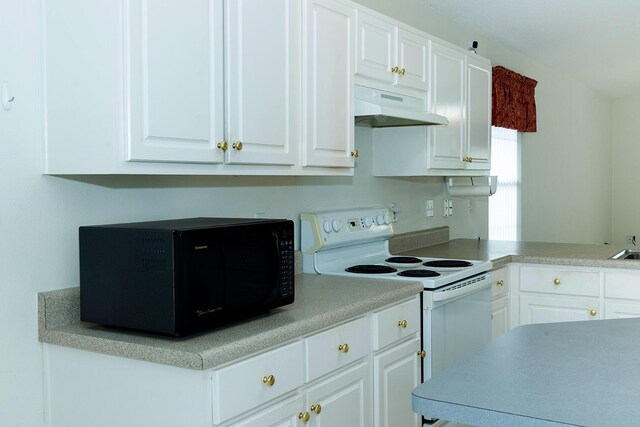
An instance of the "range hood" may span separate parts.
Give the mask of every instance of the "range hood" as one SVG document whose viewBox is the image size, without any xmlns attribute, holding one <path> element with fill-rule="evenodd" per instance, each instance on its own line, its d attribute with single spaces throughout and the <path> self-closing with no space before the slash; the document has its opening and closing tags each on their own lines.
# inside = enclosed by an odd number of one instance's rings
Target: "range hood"
<svg viewBox="0 0 640 427">
<path fill-rule="evenodd" d="M 424 100 L 391 92 L 355 85 L 355 106 L 354 115 L 356 124 L 364 124 L 374 127 L 426 126 L 435 125 L 445 125 L 449 123 L 446 117 L 424 111 Z"/>
</svg>

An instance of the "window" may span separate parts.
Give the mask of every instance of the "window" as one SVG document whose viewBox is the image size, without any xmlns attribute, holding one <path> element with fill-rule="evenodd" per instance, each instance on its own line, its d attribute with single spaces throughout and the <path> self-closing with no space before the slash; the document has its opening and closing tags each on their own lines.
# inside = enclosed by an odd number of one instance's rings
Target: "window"
<svg viewBox="0 0 640 427">
<path fill-rule="evenodd" d="M 518 133 L 514 130 L 496 127 L 492 127 L 491 166 L 491 175 L 498 176 L 497 190 L 495 194 L 489 198 L 489 239 L 498 240 L 520 240 L 520 151 Z"/>
</svg>

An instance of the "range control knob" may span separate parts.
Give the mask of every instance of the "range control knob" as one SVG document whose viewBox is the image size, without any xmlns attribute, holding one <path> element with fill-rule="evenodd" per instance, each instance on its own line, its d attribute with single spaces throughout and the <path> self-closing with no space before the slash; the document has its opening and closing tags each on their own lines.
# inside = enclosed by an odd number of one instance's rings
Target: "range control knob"
<svg viewBox="0 0 640 427">
<path fill-rule="evenodd" d="M 389 215 L 390 214 L 385 214 L 384 217 L 384 222 L 387 226 L 388 225 L 391 223 L 391 219 Z"/>
<path fill-rule="evenodd" d="M 337 232 L 341 230 L 342 228 L 342 223 L 338 220 L 333 220 L 332 223 L 332 227 L 335 232 Z"/>
<path fill-rule="evenodd" d="M 365 217 L 364 219 L 364 223 L 367 228 L 372 226 L 373 224 L 373 218 L 371 217 Z"/>
<path fill-rule="evenodd" d="M 326 220 L 323 224 L 323 229 L 327 234 L 331 232 L 332 230 L 332 226 L 331 222 L 327 221 Z"/>
<path fill-rule="evenodd" d="M 384 224 L 384 219 L 383 215 L 378 214 L 376 218 L 376 224 L 379 225 L 379 226 Z"/>
</svg>

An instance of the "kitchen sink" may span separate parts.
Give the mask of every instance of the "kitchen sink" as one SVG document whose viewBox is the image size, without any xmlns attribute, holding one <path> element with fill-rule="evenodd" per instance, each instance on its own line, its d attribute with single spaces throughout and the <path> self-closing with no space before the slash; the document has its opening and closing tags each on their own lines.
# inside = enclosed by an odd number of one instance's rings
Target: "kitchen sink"
<svg viewBox="0 0 640 427">
<path fill-rule="evenodd" d="M 640 249 L 625 249 L 616 254 L 609 258 L 611 259 L 622 260 L 620 259 L 629 260 L 640 260 Z"/>
</svg>

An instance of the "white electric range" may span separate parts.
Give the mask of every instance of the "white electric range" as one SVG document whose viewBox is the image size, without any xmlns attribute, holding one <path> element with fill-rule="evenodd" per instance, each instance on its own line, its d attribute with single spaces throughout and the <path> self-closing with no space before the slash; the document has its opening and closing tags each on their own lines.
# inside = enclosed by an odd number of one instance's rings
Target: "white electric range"
<svg viewBox="0 0 640 427">
<path fill-rule="evenodd" d="M 464 358 L 491 340 L 491 276 L 492 262 L 486 261 L 395 256 L 389 252 L 389 240 L 394 234 L 391 214 L 387 208 L 359 208 L 301 214 L 301 250 L 303 254 L 303 272 L 308 273 L 368 278 L 372 280 L 381 279 L 420 282 L 424 288 L 422 295 L 422 348 L 428 353 L 423 362 L 423 380 Z"/>
</svg>

